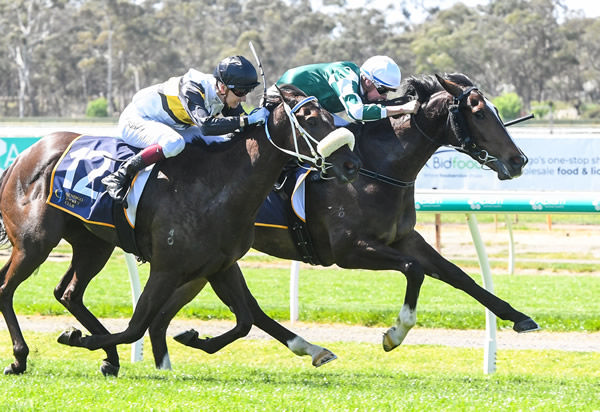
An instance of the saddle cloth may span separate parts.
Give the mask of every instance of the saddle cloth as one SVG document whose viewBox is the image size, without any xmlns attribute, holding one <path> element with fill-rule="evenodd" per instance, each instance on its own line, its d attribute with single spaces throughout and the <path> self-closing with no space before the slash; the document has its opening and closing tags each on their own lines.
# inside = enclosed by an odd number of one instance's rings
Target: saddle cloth
<svg viewBox="0 0 600 412">
<path fill-rule="evenodd" d="M 105 187 L 101 182 L 102 178 L 115 171 L 123 161 L 137 153 L 138 149 L 128 145 L 118 138 L 81 135 L 74 140 L 65 151 L 55 166 L 51 178 L 50 192 L 47 199 L 47 203 L 88 223 L 116 228 L 113 216 L 114 201 L 108 194 Z M 135 228 L 135 217 L 139 200 L 154 165 L 150 165 L 135 178 L 131 189 L 127 197 L 128 209 L 122 208 L 125 217 L 131 228 Z"/>
<path fill-rule="evenodd" d="M 286 196 L 282 197 L 277 191 L 273 190 L 269 194 L 259 210 L 257 218 L 255 222 L 255 226 L 264 226 L 285 229 L 289 229 L 289 219 L 287 211 L 289 206 L 284 204 Z M 304 222 L 306 221 L 305 210 L 305 182 L 311 171 L 303 168 L 299 168 L 287 178 L 294 177 L 295 183 L 289 199 L 291 204 L 291 208 L 296 218 Z"/>
</svg>

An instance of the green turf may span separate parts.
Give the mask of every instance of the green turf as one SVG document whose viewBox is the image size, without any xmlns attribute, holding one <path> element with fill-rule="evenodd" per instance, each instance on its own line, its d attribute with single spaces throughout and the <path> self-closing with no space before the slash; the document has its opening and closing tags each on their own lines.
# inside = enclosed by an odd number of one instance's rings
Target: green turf
<svg viewBox="0 0 600 412">
<path fill-rule="evenodd" d="M 402 305 L 406 283 L 403 274 L 390 271 L 343 270 L 336 268 L 302 268 L 299 285 L 300 321 L 335 322 L 369 325 L 391 325 Z M 543 276 L 531 275 L 494 275 L 494 292 L 517 309 L 533 317 L 547 331 L 600 331 L 600 305 L 597 298 L 600 294 L 600 276 L 584 274 Z M 417 324 L 422 327 L 481 329 L 485 327 L 484 311 L 481 305 L 465 293 L 435 279 L 426 277 L 420 295 Z M 289 263 L 261 255 L 259 266 L 251 256 L 243 260 L 242 265 L 249 287 L 267 313 L 279 320 L 289 319 Z M 98 317 L 129 317 L 132 312 L 130 285 L 122 253 L 116 252 L 103 272 L 91 282 L 84 301 Z M 48 261 L 40 269 L 38 273 L 20 286 L 15 297 L 15 306 L 17 314 L 66 314 L 65 309 L 54 298 L 52 291 L 69 263 Z M 178 316 L 207 319 L 220 318 L 232 319 L 232 314 L 215 296 L 208 286 L 199 296 L 182 310 Z M 145 264 L 139 267 L 142 284 L 147 276 L 149 265 Z M 513 327 L 511 322 L 499 321 L 499 328 Z M 480 284 L 482 276 L 475 270 L 471 275 Z"/>
<path fill-rule="evenodd" d="M 431 346 L 404 346 L 389 353 L 383 352 L 379 345 L 351 343 L 327 343 L 340 358 L 318 369 L 311 367 L 309 357 L 296 357 L 275 341 L 245 340 L 236 342 L 217 354 L 211 355 L 173 343 L 171 353 L 175 369 L 171 371 L 156 371 L 149 359 L 135 365 L 123 360 L 119 378 L 103 378 L 97 370 L 103 353 L 67 347 L 55 343 L 53 334 L 29 333 L 29 340 L 32 350 L 29 371 L 21 376 L 0 376 L 0 410 L 52 411 L 77 410 L 148 410 L 169 411 L 190 410 L 223 411 L 285 410 L 292 411 L 481 411 L 485 410 L 520 411 L 594 411 L 600 409 L 600 400 L 597 395 L 600 384 L 600 353 L 581 353 L 557 351 L 508 350 L 499 351 L 497 374 L 483 375 L 481 362 L 482 350 Z M 0 349 L 0 364 L 4 366 L 11 360 L 10 351 L 3 345 Z M 8 340 L 8 333 L 0 332 L 0 341 Z M 128 349 L 126 345 L 121 348 L 124 360 Z"/>
</svg>

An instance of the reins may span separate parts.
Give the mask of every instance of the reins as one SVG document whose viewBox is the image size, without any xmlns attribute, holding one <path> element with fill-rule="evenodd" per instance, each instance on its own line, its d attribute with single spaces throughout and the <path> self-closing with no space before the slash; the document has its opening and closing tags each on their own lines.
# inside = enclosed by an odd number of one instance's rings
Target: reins
<svg viewBox="0 0 600 412">
<path fill-rule="evenodd" d="M 415 185 L 415 181 L 411 181 L 409 182 L 400 180 L 384 175 L 378 173 L 367 169 L 361 168 L 359 170 L 359 174 L 376 180 L 385 183 L 395 186 L 400 187 L 412 187 Z"/>
</svg>

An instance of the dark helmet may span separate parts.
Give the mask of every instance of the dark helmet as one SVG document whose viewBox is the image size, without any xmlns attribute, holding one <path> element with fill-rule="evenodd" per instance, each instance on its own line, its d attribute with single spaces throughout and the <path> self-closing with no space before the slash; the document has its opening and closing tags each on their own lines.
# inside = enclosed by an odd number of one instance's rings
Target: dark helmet
<svg viewBox="0 0 600 412">
<path fill-rule="evenodd" d="M 215 67 L 214 76 L 223 83 L 230 89 L 234 89 L 251 90 L 260 84 L 257 80 L 257 73 L 252 63 L 242 56 L 232 56 L 224 59 Z"/>
</svg>

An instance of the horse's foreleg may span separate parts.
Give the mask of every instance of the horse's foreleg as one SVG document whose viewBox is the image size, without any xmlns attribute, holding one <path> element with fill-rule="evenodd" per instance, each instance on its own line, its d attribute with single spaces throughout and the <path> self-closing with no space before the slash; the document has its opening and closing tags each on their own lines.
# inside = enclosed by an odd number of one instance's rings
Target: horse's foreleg
<svg viewBox="0 0 600 412">
<path fill-rule="evenodd" d="M 527 315 L 514 309 L 510 304 L 496 296 L 479 285 L 466 273 L 458 267 L 444 258 L 426 242 L 419 236 L 420 241 L 413 241 L 412 247 L 416 249 L 415 253 L 423 264 L 427 274 L 448 284 L 458 289 L 463 291 L 475 299 L 501 319 L 508 320 L 514 322 L 513 329 L 518 332 L 525 332 L 538 330 L 540 326 Z"/>
<path fill-rule="evenodd" d="M 401 266 L 401 270 L 406 276 L 407 283 L 404 302 L 396 320 L 396 325 L 384 333 L 382 344 L 385 351 L 390 351 L 400 345 L 404 341 L 409 331 L 416 325 L 416 307 L 420 291 L 424 278 L 424 272 L 422 266 L 416 261 L 408 260 L 404 257 L 400 260 Z"/>
<path fill-rule="evenodd" d="M 166 339 L 166 333 L 170 322 L 180 309 L 188 303 L 203 289 L 207 282 L 206 278 L 197 278 L 177 288 L 165 305 L 160 309 L 156 316 L 152 321 L 149 328 L 149 334 L 156 368 L 161 369 L 171 369 L 171 366 Z"/>
<path fill-rule="evenodd" d="M 170 361 L 165 337 L 168 325 L 177 312 L 186 304 L 190 302 L 202 289 L 208 281 L 203 278 L 198 278 L 179 287 L 169 300 L 156 316 L 149 329 L 149 333 L 156 366 L 160 369 L 171 369 Z M 264 313 L 248 289 L 247 292 L 247 301 L 254 320 L 255 325 L 279 341 L 299 356 L 308 355 L 312 356 L 312 364 L 317 367 L 337 358 L 334 354 L 327 349 L 310 343 L 284 327 Z M 183 335 L 194 340 L 199 336 L 194 331 L 188 331 Z M 228 308 L 232 306 L 232 302 L 224 301 Z"/>
<path fill-rule="evenodd" d="M 77 320 L 91 333 L 95 335 L 105 335 L 110 333 L 104 326 L 86 307 L 83 302 L 84 293 L 89 283 L 100 271 L 109 259 L 115 247 L 98 238 L 92 237 L 86 232 L 87 240 L 72 243 L 73 247 L 73 257 L 70 267 L 55 289 L 54 294 L 57 300 L 62 303 Z M 105 348 L 106 356 L 102 364 L 101 371 L 105 376 L 117 376 L 120 367 L 119 356 L 115 345 Z"/>
<path fill-rule="evenodd" d="M 199 334 L 193 329 L 175 336 L 175 340 L 188 346 L 200 349 L 210 354 L 217 352 L 225 346 L 237 339 L 246 336 L 249 332 L 252 326 L 253 318 L 248 306 L 247 299 L 247 286 L 238 265 L 234 264 L 229 268 L 222 272 L 211 275 L 209 281 L 213 289 L 217 295 L 223 302 L 227 302 L 231 310 L 236 315 L 236 324 L 234 328 L 217 337 L 199 339 Z"/>
<path fill-rule="evenodd" d="M 401 344 L 410 330 L 416 323 L 416 309 L 420 291 L 424 278 L 424 271 L 419 261 L 396 244 L 390 246 L 375 240 L 360 239 L 354 240 L 352 245 L 346 245 L 342 242 L 331 242 L 338 245 L 336 252 L 336 263 L 343 268 L 358 268 L 374 270 L 393 270 L 402 272 L 406 278 L 407 282 L 403 306 L 396 320 L 396 325 L 387 330 L 384 334 L 382 343 L 385 351 L 390 351 Z"/>
</svg>

